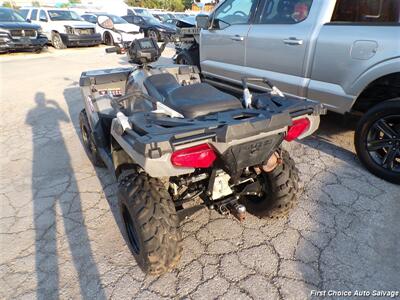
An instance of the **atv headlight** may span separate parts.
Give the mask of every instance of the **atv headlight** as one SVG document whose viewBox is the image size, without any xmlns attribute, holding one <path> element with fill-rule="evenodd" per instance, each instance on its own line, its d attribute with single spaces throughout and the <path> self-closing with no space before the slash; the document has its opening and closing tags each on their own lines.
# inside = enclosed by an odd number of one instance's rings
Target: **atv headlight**
<svg viewBox="0 0 400 300">
<path fill-rule="evenodd" d="M 74 30 L 71 26 L 65 25 L 64 28 L 65 26 L 65 30 L 67 34 L 75 34 L 74 31 Z"/>
</svg>

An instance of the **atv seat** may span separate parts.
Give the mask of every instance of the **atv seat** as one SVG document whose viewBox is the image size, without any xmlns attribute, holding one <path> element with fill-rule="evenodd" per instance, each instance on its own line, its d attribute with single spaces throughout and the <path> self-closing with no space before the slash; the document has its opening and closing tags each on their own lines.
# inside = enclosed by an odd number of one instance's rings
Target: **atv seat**
<svg viewBox="0 0 400 300">
<path fill-rule="evenodd" d="M 187 118 L 194 118 L 216 112 L 233 109 L 242 108 L 240 101 L 235 97 L 220 91 L 209 84 L 203 83 L 181 86 L 172 74 L 168 73 L 164 73 L 148 77 L 144 82 L 144 84 L 150 96 L 154 98 L 180 113 Z"/>
</svg>

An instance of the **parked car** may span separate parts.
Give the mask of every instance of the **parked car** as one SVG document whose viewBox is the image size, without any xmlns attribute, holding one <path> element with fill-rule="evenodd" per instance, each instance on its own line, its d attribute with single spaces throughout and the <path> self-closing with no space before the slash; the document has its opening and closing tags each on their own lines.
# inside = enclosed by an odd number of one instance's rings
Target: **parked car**
<svg viewBox="0 0 400 300">
<path fill-rule="evenodd" d="M 175 19 L 182 19 L 190 16 L 188 15 L 190 14 L 188 14 L 181 12 L 177 12 L 173 13 L 175 17 Z"/>
<path fill-rule="evenodd" d="M 26 22 L 23 17 L 13 10 L 9 8 L 0 7 L 0 53 L 4 53 L 16 50 L 32 50 L 37 52 L 41 51 L 48 41 L 45 35 L 42 34 L 40 26 Z"/>
<path fill-rule="evenodd" d="M 129 7 L 127 10 L 127 15 L 136 15 L 140 16 L 151 17 L 152 15 L 148 9 L 140 7 Z"/>
<path fill-rule="evenodd" d="M 101 44 L 101 35 L 96 32 L 94 25 L 81 19 L 77 13 L 71 10 L 45 7 L 31 7 L 29 8 L 21 8 L 20 10 L 28 21 L 40 25 L 42 28 L 44 33 L 51 42 L 54 47 L 58 49 L 63 49 L 72 46 L 95 46 Z"/>
<path fill-rule="evenodd" d="M 286 93 L 304 97 L 324 103 L 328 109 L 340 113 L 356 111 L 364 114 L 355 132 L 355 146 L 360 161 L 374 174 L 389 181 L 400 183 L 400 0 L 373 0 L 369 1 L 335 0 L 226 0 L 219 5 L 210 16 L 197 16 L 198 26 L 202 28 L 200 36 L 200 65 L 205 80 L 215 85 L 234 89 L 240 85 L 242 76 L 261 76 L 269 79 Z M 261 90 L 266 88 L 254 82 L 251 87 Z"/>
<path fill-rule="evenodd" d="M 162 22 L 162 24 L 169 27 L 174 30 L 176 30 L 176 24 L 177 24 L 179 20 L 177 19 L 169 19 L 167 20 Z"/>
<path fill-rule="evenodd" d="M 137 16 L 131 15 L 121 17 L 128 22 L 135 25 L 139 26 L 144 33 L 145 36 L 153 38 L 157 41 L 164 41 L 165 37 L 176 33 L 175 29 L 163 24 L 156 19 L 152 17 Z"/>
<path fill-rule="evenodd" d="M 102 37 L 102 41 L 107 45 L 112 45 L 124 42 L 130 42 L 134 40 L 139 38 L 143 38 L 144 34 L 140 32 L 140 27 L 134 24 L 130 24 L 122 18 L 118 16 L 109 14 L 101 13 L 91 13 L 80 16 L 85 20 L 91 23 L 96 24 L 96 31 L 100 33 Z M 111 19 L 114 25 L 114 29 L 107 29 L 99 25 L 99 18 L 106 17 Z"/>
<path fill-rule="evenodd" d="M 152 16 L 161 22 L 164 22 L 170 19 L 171 19 L 167 14 L 163 13 L 152 13 Z"/>
</svg>

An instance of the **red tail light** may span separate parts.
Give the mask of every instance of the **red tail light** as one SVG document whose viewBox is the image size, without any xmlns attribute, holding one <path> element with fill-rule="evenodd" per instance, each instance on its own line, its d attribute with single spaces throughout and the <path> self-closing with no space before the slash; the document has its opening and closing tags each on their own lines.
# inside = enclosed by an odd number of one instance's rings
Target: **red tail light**
<svg viewBox="0 0 400 300">
<path fill-rule="evenodd" d="M 295 140 L 297 138 L 305 132 L 310 128 L 310 122 L 308 118 L 304 118 L 296 120 L 293 121 L 293 125 L 289 126 L 289 128 L 285 138 L 285 140 L 290 142 L 291 141 Z"/>
<path fill-rule="evenodd" d="M 198 168 L 207 168 L 211 166 L 216 159 L 216 155 L 211 147 L 207 144 L 203 144 L 196 146 L 177 151 L 172 154 L 171 160 L 172 164 L 176 166 Z"/>
</svg>

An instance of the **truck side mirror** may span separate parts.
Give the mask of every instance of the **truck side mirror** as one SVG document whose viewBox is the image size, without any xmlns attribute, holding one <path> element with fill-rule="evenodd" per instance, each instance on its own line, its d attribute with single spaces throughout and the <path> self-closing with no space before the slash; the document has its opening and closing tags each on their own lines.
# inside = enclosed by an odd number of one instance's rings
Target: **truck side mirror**
<svg viewBox="0 0 400 300">
<path fill-rule="evenodd" d="M 200 14 L 196 16 L 196 23 L 198 28 L 208 30 L 210 26 L 210 19 L 208 15 L 202 14 Z"/>
<path fill-rule="evenodd" d="M 114 28 L 114 24 L 112 20 L 112 19 L 107 16 L 99 16 L 98 18 L 98 22 L 99 26 L 106 29 L 113 30 Z"/>
</svg>

